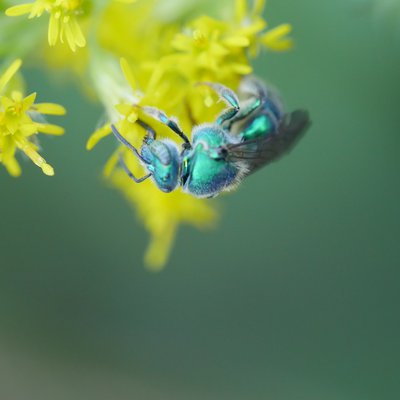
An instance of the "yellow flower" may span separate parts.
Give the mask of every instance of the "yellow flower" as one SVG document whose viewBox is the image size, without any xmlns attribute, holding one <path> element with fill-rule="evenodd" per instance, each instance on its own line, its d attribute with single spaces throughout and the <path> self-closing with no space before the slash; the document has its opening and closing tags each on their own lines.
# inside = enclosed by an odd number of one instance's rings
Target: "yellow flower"
<svg viewBox="0 0 400 400">
<path fill-rule="evenodd" d="M 101 101 L 107 115 L 107 122 L 93 133 L 86 144 L 90 150 L 103 138 L 111 134 L 110 123 L 115 124 L 122 136 L 137 148 L 141 147 L 145 133 L 143 127 L 136 121 L 142 120 L 154 128 L 160 138 L 166 137 L 178 142 L 179 138 L 164 125 L 142 112 L 143 106 L 151 106 L 162 110 L 169 116 L 175 116 L 189 139 L 194 126 L 206 122 L 212 122 L 225 106 L 209 87 L 197 83 L 207 81 L 217 82 L 236 90 L 243 77 L 252 73 L 251 58 L 256 56 L 262 48 L 274 51 L 284 51 L 292 46 L 289 23 L 270 29 L 262 14 L 266 0 L 205 0 L 201 2 L 194 0 L 40 0 L 22 0 L 6 10 L 7 17 L 29 15 L 26 21 L 8 18 L 0 28 L 1 33 L 6 32 L 8 39 L 5 54 L 12 56 L 29 54 L 57 70 L 67 68 L 81 78 L 80 83 L 90 96 Z M 181 223 L 188 223 L 199 228 L 212 226 L 217 217 L 214 201 L 194 198 L 179 189 L 169 194 L 161 192 L 151 180 L 135 185 L 118 163 L 120 155 L 133 173 L 140 178 L 146 172 L 133 153 L 119 144 L 104 167 L 104 175 L 108 182 L 125 196 L 138 213 L 152 238 L 145 257 L 146 263 L 154 269 L 159 269 L 166 263 L 177 229 Z M 53 104 L 35 104 L 36 94 L 24 96 L 15 79 L 9 84 L 22 63 L 17 59 L 0 78 L 0 161 L 13 176 L 20 175 L 20 168 L 15 156 L 18 149 L 23 152 L 48 175 L 53 175 L 53 169 L 38 153 L 37 133 L 58 135 L 63 133 L 63 128 L 42 122 L 36 117 L 39 113 L 61 115 L 66 111 L 60 106 Z M 42 26 L 38 23 L 37 28 L 27 29 L 28 20 L 45 15 L 49 17 L 46 51 L 34 44 L 41 44 Z M 227 11 L 224 18 L 217 17 L 222 10 Z M 122 58 L 120 68 L 116 61 Z"/>
<path fill-rule="evenodd" d="M 6 16 L 17 16 L 29 14 L 29 18 L 40 17 L 46 11 L 50 16 L 48 30 L 48 41 L 50 46 L 54 46 L 59 40 L 63 43 L 66 40 L 71 50 L 75 52 L 78 47 L 85 47 L 86 41 L 81 28 L 77 20 L 83 16 L 92 5 L 92 1 L 86 0 L 35 0 L 34 2 L 22 4 L 10 7 L 6 11 Z M 131 4 L 137 0 L 113 0 L 123 4 Z"/>
<path fill-rule="evenodd" d="M 65 132 L 60 126 L 35 121 L 35 115 L 40 114 L 61 115 L 65 114 L 65 109 L 60 105 L 49 103 L 35 103 L 36 93 L 33 93 L 26 97 L 19 90 L 13 90 L 9 95 L 5 90 L 7 85 L 21 66 L 22 62 L 18 59 L 12 63 L 6 71 L 0 77 L 0 161 L 12 176 L 19 176 L 22 171 L 15 157 L 16 150 L 19 150 L 26 154 L 36 165 L 40 167 L 45 174 L 50 176 L 54 175 L 54 169 L 37 152 L 38 146 L 34 139 L 36 134 L 41 133 L 53 135 L 60 135 Z"/>
<path fill-rule="evenodd" d="M 256 55 L 259 44 L 273 50 L 288 50 L 291 46 L 291 41 L 285 37 L 290 31 L 290 25 L 286 24 L 262 33 L 267 25 L 261 15 L 265 2 L 261 0 L 254 1 L 253 9 L 249 9 L 245 0 L 236 0 L 235 5 L 235 15 L 231 20 L 221 21 L 205 16 L 200 17 L 191 22 L 183 32 L 177 34 L 170 45 L 179 52 L 173 58 L 173 64 L 181 66 L 181 72 L 192 78 L 196 77 L 199 81 L 213 79 L 220 82 L 227 81 L 235 81 L 239 75 L 249 75 L 252 71 L 248 57 Z"/>
<path fill-rule="evenodd" d="M 257 55 L 258 49 L 260 44 L 269 50 L 278 51 L 285 51 L 290 49 L 293 45 L 292 39 L 287 36 L 291 31 L 291 24 L 281 24 L 274 28 L 265 31 L 268 25 L 261 15 L 265 5 L 265 0 L 254 0 L 252 9 L 249 9 L 247 0 L 237 0 L 235 10 L 235 26 L 233 26 L 234 31 L 239 35 L 246 37 L 249 41 L 249 49 L 252 57 Z"/>
<path fill-rule="evenodd" d="M 59 40 L 63 43 L 65 39 L 72 51 L 76 51 L 76 47 L 85 47 L 86 41 L 78 22 L 79 16 L 83 14 L 83 6 L 84 0 L 37 0 L 32 3 L 26 3 L 8 8 L 6 11 L 6 16 L 17 16 L 29 14 L 29 18 L 40 17 L 46 11 L 50 16 L 48 31 L 48 41 L 50 46 L 54 46 Z"/>
<path fill-rule="evenodd" d="M 144 222 L 146 229 L 151 233 L 152 239 L 146 252 L 145 259 L 146 264 L 153 270 L 159 270 L 164 266 L 168 258 L 176 233 L 179 224 L 188 223 L 195 226 L 199 229 L 212 226 L 217 216 L 215 209 L 210 205 L 206 201 L 194 198 L 180 191 L 161 195 L 159 189 L 151 182 L 143 182 L 140 187 L 135 188 L 135 183 L 130 180 L 124 171 L 117 169 L 110 177 L 112 184 L 124 194 L 127 199 L 134 207 L 140 217 Z M 125 158 L 130 168 L 136 166 L 135 170 L 137 170 L 136 162 L 129 153 Z"/>
<path fill-rule="evenodd" d="M 276 51 L 285 51 L 291 48 L 293 45 L 292 39 L 286 36 L 291 32 L 292 28 L 290 24 L 282 24 L 268 31 L 260 37 L 260 41 L 265 47 L 271 50 Z"/>
<path fill-rule="evenodd" d="M 126 163 L 133 173 L 141 176 L 144 171 L 133 154 L 125 146 L 119 146 L 110 158 L 104 169 L 104 175 L 114 187 L 120 190 L 137 211 L 151 235 L 152 239 L 145 255 L 145 262 L 152 270 L 158 270 L 164 266 L 168 258 L 178 225 L 182 223 L 188 223 L 199 228 L 212 226 L 218 214 L 209 202 L 195 198 L 179 190 L 169 194 L 162 193 L 151 181 L 144 182 L 139 185 L 135 184 L 118 165 L 118 155 L 122 154 Z M 110 119 L 117 125 L 119 131 L 135 146 L 140 148 L 145 132 L 136 122 L 139 117 L 157 129 L 157 133 L 164 137 L 170 136 L 168 129 L 160 123 L 151 119 L 142 112 L 139 106 L 143 104 L 154 103 L 154 99 L 149 92 L 140 95 L 134 90 L 123 89 L 116 84 L 117 78 L 113 87 L 109 86 L 104 91 L 108 93 L 120 93 L 119 102 L 114 104 L 116 111 L 109 110 Z M 87 144 L 87 149 L 92 149 L 101 139 L 110 134 L 110 121 L 91 135 Z M 122 59 L 121 66 L 125 76 L 132 89 L 137 89 L 138 83 L 126 60 Z M 106 83 L 99 76 L 96 81 Z M 105 101 L 110 101 L 108 96 Z"/>
<path fill-rule="evenodd" d="M 256 0 L 250 10 L 245 0 L 236 0 L 233 18 L 218 20 L 205 15 L 188 22 L 182 29 L 178 24 L 161 22 L 153 13 L 153 1 L 140 2 L 131 11 L 112 5 L 104 13 L 99 33 L 100 42 L 106 49 L 119 55 L 124 54 L 127 59 L 121 59 L 121 69 L 130 87 L 129 91 L 108 61 L 108 56 L 101 54 L 92 64 L 92 80 L 108 114 L 109 121 L 92 134 L 86 148 L 91 149 L 97 142 L 111 133 L 110 123 L 114 123 L 119 131 L 131 144 L 140 149 L 145 133 L 142 127 L 136 122 L 139 118 L 154 128 L 159 136 L 177 140 L 167 127 L 142 112 L 141 107 L 149 105 L 161 109 L 168 115 L 176 116 L 185 132 L 189 137 L 194 125 L 213 121 L 223 107 L 209 87 L 196 85 L 202 81 L 219 82 L 236 90 L 242 77 L 252 72 L 249 57 L 256 55 L 260 46 L 275 50 L 289 49 L 291 42 L 286 38 L 290 25 L 281 25 L 271 30 L 265 30 L 267 24 L 261 15 L 264 4 L 264 0 Z M 213 201 L 195 198 L 178 189 L 168 194 L 161 192 L 150 179 L 136 185 L 120 166 L 118 160 L 120 154 L 129 168 L 138 178 L 146 173 L 134 154 L 121 144 L 111 156 L 104 169 L 104 176 L 124 195 L 137 211 L 152 237 L 145 259 L 150 268 L 159 269 L 164 265 L 169 255 L 177 227 L 181 223 L 188 223 L 197 227 L 211 226 L 217 217 Z M 111 31 L 109 27 L 117 24 L 117 28 Z M 144 35 L 152 40 L 143 40 Z"/>
</svg>

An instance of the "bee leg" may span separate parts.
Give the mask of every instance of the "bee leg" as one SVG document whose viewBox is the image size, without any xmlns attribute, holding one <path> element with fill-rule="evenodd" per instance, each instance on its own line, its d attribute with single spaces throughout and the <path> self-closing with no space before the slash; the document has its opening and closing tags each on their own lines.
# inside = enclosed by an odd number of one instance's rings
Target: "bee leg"
<svg viewBox="0 0 400 400">
<path fill-rule="evenodd" d="M 119 162 L 122 167 L 130 178 L 136 183 L 140 183 L 144 181 L 150 177 L 151 175 L 151 173 L 148 174 L 140 178 L 136 178 L 133 174 L 129 169 L 123 159 L 122 155 L 120 153 L 119 155 Z"/>
<path fill-rule="evenodd" d="M 186 147 L 191 148 L 191 144 L 190 141 L 186 135 L 179 126 L 177 122 L 171 118 L 169 118 L 164 112 L 154 107 L 147 106 L 143 107 L 143 109 L 147 114 L 166 125 L 181 138 L 184 140 Z"/>
<path fill-rule="evenodd" d="M 209 82 L 200 82 L 199 85 L 204 85 L 208 86 L 216 92 L 220 98 L 235 109 L 240 109 L 239 100 L 237 96 L 232 90 L 225 86 L 221 84 Z"/>
<path fill-rule="evenodd" d="M 216 124 L 221 125 L 223 125 L 225 122 L 230 120 L 236 116 L 239 111 L 239 108 L 229 108 L 221 113 L 218 117 L 216 121 Z"/>
<path fill-rule="evenodd" d="M 144 162 L 146 162 L 136 148 L 125 139 L 119 132 L 116 128 L 115 125 L 111 124 L 111 128 L 113 133 L 118 140 L 124 145 L 134 152 L 134 153 L 138 158 Z"/>
<path fill-rule="evenodd" d="M 229 119 L 225 127 L 226 127 L 229 131 L 232 125 L 232 124 L 243 119 L 244 119 L 256 110 L 261 106 L 262 106 L 263 102 L 261 98 L 256 98 L 250 103 L 249 103 L 244 107 L 239 110 L 238 113 Z"/>
<path fill-rule="evenodd" d="M 148 124 L 143 121 L 139 119 L 136 122 L 142 127 L 145 129 L 146 133 L 145 141 L 150 140 L 148 139 L 155 140 L 156 138 L 156 134 L 155 130 L 148 125 Z"/>
<path fill-rule="evenodd" d="M 263 104 L 267 103 L 267 106 L 275 116 L 278 119 L 282 118 L 284 113 L 282 104 L 278 94 L 277 90 L 265 85 L 264 83 L 257 78 L 253 76 L 248 76 L 243 78 L 238 90 L 238 92 L 245 96 L 249 98 L 259 98 Z"/>
<path fill-rule="evenodd" d="M 218 117 L 216 121 L 217 125 L 222 125 L 226 121 L 234 117 L 240 110 L 240 106 L 238 98 L 232 90 L 225 86 L 220 84 L 209 82 L 201 82 L 200 85 L 204 85 L 208 86 L 214 90 L 222 100 L 226 102 L 230 107 L 222 112 Z"/>
</svg>

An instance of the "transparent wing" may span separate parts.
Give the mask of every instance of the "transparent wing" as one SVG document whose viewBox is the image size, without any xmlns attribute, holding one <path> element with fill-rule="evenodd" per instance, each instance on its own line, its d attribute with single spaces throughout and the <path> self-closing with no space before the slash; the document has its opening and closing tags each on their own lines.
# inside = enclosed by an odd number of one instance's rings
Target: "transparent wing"
<svg viewBox="0 0 400 400">
<path fill-rule="evenodd" d="M 233 162 L 238 161 L 242 161 L 246 163 L 248 167 L 248 175 L 265 165 L 280 158 L 284 154 L 290 151 L 305 132 L 310 124 L 310 120 L 308 112 L 304 110 L 297 110 L 289 114 L 286 114 L 276 133 L 264 138 L 258 138 L 226 146 L 228 160 Z"/>
</svg>

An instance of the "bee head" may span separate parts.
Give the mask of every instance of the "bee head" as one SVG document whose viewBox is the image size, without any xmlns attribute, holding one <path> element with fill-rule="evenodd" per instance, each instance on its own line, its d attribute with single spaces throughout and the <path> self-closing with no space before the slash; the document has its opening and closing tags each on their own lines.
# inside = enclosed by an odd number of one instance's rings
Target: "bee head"
<svg viewBox="0 0 400 400">
<path fill-rule="evenodd" d="M 149 144 L 148 148 L 150 155 L 150 161 L 147 167 L 152 174 L 154 181 L 161 191 L 166 192 L 170 192 L 175 189 L 179 181 L 180 163 L 180 158 L 177 146 L 175 143 L 166 139 L 161 140 L 156 140 Z"/>
</svg>

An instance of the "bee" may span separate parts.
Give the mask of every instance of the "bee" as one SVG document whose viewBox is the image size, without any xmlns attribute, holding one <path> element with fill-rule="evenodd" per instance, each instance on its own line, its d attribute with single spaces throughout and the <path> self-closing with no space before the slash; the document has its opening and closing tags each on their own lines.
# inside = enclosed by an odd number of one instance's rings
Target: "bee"
<svg viewBox="0 0 400 400">
<path fill-rule="evenodd" d="M 144 112 L 167 126 L 183 140 L 181 149 L 171 139 L 158 139 L 155 130 L 142 120 L 136 121 L 146 132 L 140 151 L 127 141 L 118 131 L 115 126 L 111 125 L 112 131 L 116 138 L 133 152 L 148 173 L 138 179 L 128 168 L 121 155 L 120 164 L 134 182 L 139 183 L 151 177 L 160 190 L 167 193 L 180 187 L 186 192 L 198 198 L 207 198 L 214 197 L 221 193 L 236 188 L 244 178 L 290 151 L 305 132 L 310 124 L 309 112 L 302 110 L 297 110 L 290 113 L 284 113 L 281 103 L 277 96 L 258 79 L 251 77 L 243 80 L 238 91 L 244 100 L 240 103 L 238 96 L 230 89 L 222 84 L 209 82 L 201 83 L 210 87 L 228 106 L 216 119 L 214 123 L 206 123 L 194 126 L 191 135 L 192 140 L 184 133 L 175 119 L 169 117 L 162 111 L 154 107 L 143 107 Z"/>
</svg>

